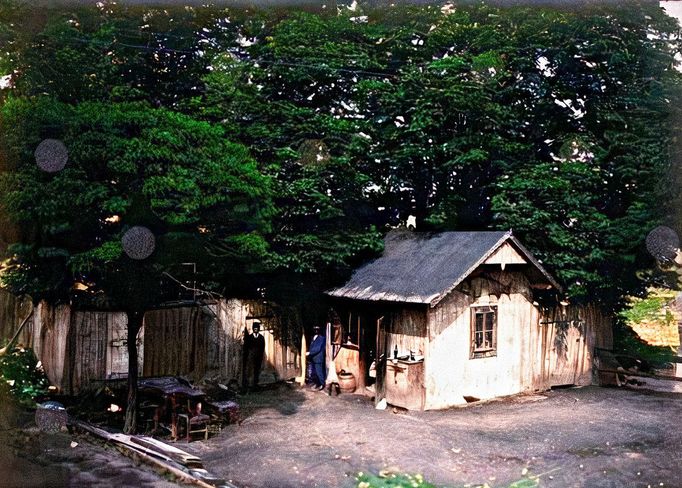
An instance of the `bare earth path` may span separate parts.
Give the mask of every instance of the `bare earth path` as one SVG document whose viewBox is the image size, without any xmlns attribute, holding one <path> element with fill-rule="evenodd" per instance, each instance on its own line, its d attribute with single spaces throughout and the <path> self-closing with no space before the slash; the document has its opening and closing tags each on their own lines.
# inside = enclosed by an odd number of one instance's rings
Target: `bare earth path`
<svg viewBox="0 0 682 488">
<path fill-rule="evenodd" d="M 243 487 L 353 487 L 353 476 L 360 471 L 377 471 L 390 467 L 413 473 L 421 473 L 434 484 L 449 486 L 486 483 L 492 486 L 504 486 L 521 478 L 525 467 L 530 474 L 541 474 L 541 486 L 572 487 L 682 487 L 682 395 L 590 387 L 551 391 L 543 395 L 520 396 L 475 406 L 436 412 L 409 412 L 377 411 L 366 398 L 354 395 L 329 397 L 323 393 L 283 385 L 269 390 L 250 394 L 241 399 L 243 423 L 229 427 L 205 442 L 195 442 L 181 447 L 202 457 L 208 470 Z"/>
<path fill-rule="evenodd" d="M 0 388 L 0 488 L 60 488 L 64 487 L 123 488 L 176 488 L 180 485 L 167 480 L 149 467 L 138 463 L 87 435 L 64 431 L 49 433 L 42 432 L 35 426 L 33 414 L 15 405 Z"/>
</svg>

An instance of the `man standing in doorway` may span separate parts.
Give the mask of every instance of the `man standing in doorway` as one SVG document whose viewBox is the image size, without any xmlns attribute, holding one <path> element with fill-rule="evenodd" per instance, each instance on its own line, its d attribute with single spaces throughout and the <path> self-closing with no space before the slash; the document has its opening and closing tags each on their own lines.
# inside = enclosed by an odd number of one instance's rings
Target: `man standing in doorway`
<svg viewBox="0 0 682 488">
<path fill-rule="evenodd" d="M 264 355 L 265 343 L 264 336 L 260 334 L 260 322 L 254 322 L 252 329 L 252 333 L 245 336 L 244 343 L 244 365 L 242 379 L 242 385 L 245 390 L 249 385 L 249 376 L 252 380 L 252 387 L 255 389 L 258 385 Z"/>
<path fill-rule="evenodd" d="M 317 382 L 315 389 L 320 390 L 324 389 L 326 377 L 325 366 L 325 355 L 326 343 L 325 336 L 321 334 L 321 330 L 319 326 L 315 326 L 313 330 L 314 334 L 311 344 L 310 349 L 307 353 L 307 355 L 313 365 L 314 371 L 317 378 Z"/>
</svg>

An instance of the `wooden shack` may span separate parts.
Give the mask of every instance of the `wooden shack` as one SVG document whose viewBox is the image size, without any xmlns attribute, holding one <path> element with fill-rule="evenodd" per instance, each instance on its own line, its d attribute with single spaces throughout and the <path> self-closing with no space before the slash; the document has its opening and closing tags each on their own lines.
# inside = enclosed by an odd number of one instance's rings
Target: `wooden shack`
<svg viewBox="0 0 682 488">
<path fill-rule="evenodd" d="M 439 409 L 471 401 L 548 388 L 560 384 L 589 384 L 592 380 L 592 350 L 595 345 L 610 347 L 610 323 L 593 307 L 564 307 L 558 303 L 553 307 L 542 309 L 536 300 L 536 295 L 561 290 L 555 280 L 519 241 L 509 232 L 449 232 L 434 234 L 393 231 L 386 236 L 383 256 L 358 269 L 344 286 L 329 291 L 342 329 L 341 335 L 352 347 L 340 346 L 335 368 L 353 372 L 360 389 L 373 389 L 376 402 L 385 399 L 390 404 L 410 409 Z"/>
</svg>

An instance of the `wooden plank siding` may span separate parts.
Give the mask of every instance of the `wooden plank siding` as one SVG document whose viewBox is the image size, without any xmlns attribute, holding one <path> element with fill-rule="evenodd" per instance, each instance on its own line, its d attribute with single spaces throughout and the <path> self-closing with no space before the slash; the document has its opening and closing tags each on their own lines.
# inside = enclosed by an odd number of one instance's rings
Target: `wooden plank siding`
<svg viewBox="0 0 682 488">
<path fill-rule="evenodd" d="M 558 305 L 551 309 L 543 310 L 539 321 L 542 337 L 540 353 L 542 367 L 542 375 L 536 382 L 536 388 L 547 388 L 563 385 L 589 385 L 594 381 L 593 370 L 593 353 L 595 348 L 613 349 L 612 321 L 593 304 L 588 305 L 564 306 Z"/>
<path fill-rule="evenodd" d="M 29 314 L 33 306 L 31 300 L 27 297 L 18 297 L 0 288 L 0 339 L 8 340 L 12 338 L 18 326 Z M 32 343 L 31 329 L 30 324 L 27 324 L 17 339 L 17 344 L 27 345 Z"/>
<path fill-rule="evenodd" d="M 70 387 L 70 373 L 71 361 L 67 359 L 67 346 L 71 325 L 71 307 L 67 304 L 62 304 L 55 306 L 49 305 L 45 302 L 40 302 L 34 309 L 32 328 L 32 346 L 36 355 L 41 362 L 44 370 L 51 384 L 63 392 L 71 394 L 75 393 Z"/>
<path fill-rule="evenodd" d="M 427 307 L 418 305 L 414 306 L 407 305 L 397 309 L 393 308 L 390 313 L 385 314 L 386 319 L 388 339 L 388 350 L 389 356 L 393 357 L 396 345 L 398 350 L 399 355 L 409 354 L 410 350 L 416 355 L 423 355 L 426 350 L 427 312 Z"/>
<path fill-rule="evenodd" d="M 138 344 L 139 370 L 144 376 L 173 374 L 186 375 L 197 382 L 207 373 L 226 383 L 233 379 L 241 382 L 243 332 L 245 327 L 251 328 L 256 316 L 263 325 L 263 334 L 266 339 L 266 357 L 263 373 L 277 379 L 289 379 L 300 375 L 300 332 L 292 330 L 292 326 L 261 301 L 248 301 L 232 299 L 215 301 L 204 305 L 178 306 L 153 310 L 145 315 L 144 324 L 137 339 Z M 19 344 L 33 348 L 51 383 L 64 393 L 75 394 L 89 387 L 95 380 L 126 377 L 128 368 L 127 337 L 127 317 L 122 311 L 75 310 L 68 304 L 51 305 L 43 301 L 34 306 L 26 299 L 19 299 L 0 289 L 0 337 L 9 340 L 33 306 L 33 313 L 18 340 Z"/>
<path fill-rule="evenodd" d="M 42 302 L 35 309 L 33 327 L 34 338 L 33 347 L 36 355 L 43 362 L 43 367 L 51 383 L 65 393 L 74 394 L 89 388 L 94 380 L 116 377 L 123 377 L 127 376 L 128 357 L 126 343 L 126 332 L 127 318 L 123 312 L 88 311 L 73 311 L 69 305 L 63 304 L 54 307 Z M 138 337 L 138 346 L 141 360 L 143 353 L 143 348 Z"/>
<path fill-rule="evenodd" d="M 261 323 L 261 332 L 265 339 L 265 354 L 262 375 L 272 374 L 277 379 L 290 379 L 301 375 L 299 347 L 301 333 L 292 330 L 292 326 L 262 301 L 230 299 L 217 301 L 211 307 L 217 318 L 215 325 L 211 330 L 211 346 L 209 356 L 209 367 L 222 377 L 241 381 L 244 328 L 250 333 L 253 323 L 257 321 Z"/>
<path fill-rule="evenodd" d="M 344 301 L 341 321 L 347 321 L 350 312 L 354 323 L 361 315 L 360 348 L 344 351 L 336 366 L 354 372 L 361 390 L 371 361 L 367 351 L 376 347 L 376 320 L 383 316 L 387 353 L 391 357 L 396 344 L 401 355 L 411 351 L 425 357 L 424 368 L 425 408 L 439 408 L 464 402 L 464 395 L 483 399 L 523 391 L 541 390 L 562 384 L 589 384 L 592 380 L 592 352 L 594 347 L 612 349 L 611 321 L 595 305 L 556 307 L 545 311 L 533 304 L 528 279 L 511 264 L 501 273 L 498 263 L 496 272 L 489 269 L 467 279 L 434 308 L 417 304 Z M 300 376 L 300 334 L 270 306 L 261 301 L 218 300 L 203 306 L 177 307 L 148 312 L 138 343 L 143 375 L 168 374 L 188 375 L 196 380 L 208 373 L 227 383 L 231 378 L 241 382 L 243 330 L 257 320 L 261 322 L 266 340 L 266 357 L 263 371 L 281 380 Z M 52 384 L 65 393 L 78 393 L 94 380 L 127 375 L 126 315 L 119 311 L 72 310 L 68 304 L 52 305 L 38 303 L 19 341 L 33 348 Z M 497 305 L 497 356 L 470 359 L 471 306 Z M 9 338 L 30 309 L 26 302 L 0 294 L 3 337 Z"/>
<path fill-rule="evenodd" d="M 480 277 L 468 279 L 436 307 L 429 310 L 429 337 L 425 365 L 426 409 L 435 409 L 465 403 L 465 396 L 483 399 L 512 394 L 533 388 L 534 378 L 538 375 L 535 354 L 537 347 L 537 314 L 528 298 L 529 288 L 528 281 L 522 273 L 493 274 L 490 278 Z M 471 307 L 493 305 L 497 307 L 497 349 L 492 357 L 471 358 Z"/>
<path fill-rule="evenodd" d="M 147 312 L 144 319 L 144 357 L 143 376 L 189 375 L 194 381 L 200 380 L 205 374 L 207 367 L 207 356 L 208 326 L 202 316 L 206 313 L 200 307 L 194 306 L 158 309 Z"/>
<path fill-rule="evenodd" d="M 579 306 L 560 306 L 542 310 L 532 302 L 529 284 L 522 273 L 494 273 L 468 279 L 437 306 L 429 310 L 429 329 L 425 367 L 426 408 L 440 408 L 463 403 L 466 396 L 484 399 L 527 391 L 542 390 L 561 385 L 584 385 L 592 383 L 592 353 L 595 347 L 612 348 L 612 323 L 594 304 Z M 493 357 L 470 358 L 471 324 L 472 308 L 486 305 L 497 306 L 497 350 Z"/>
</svg>

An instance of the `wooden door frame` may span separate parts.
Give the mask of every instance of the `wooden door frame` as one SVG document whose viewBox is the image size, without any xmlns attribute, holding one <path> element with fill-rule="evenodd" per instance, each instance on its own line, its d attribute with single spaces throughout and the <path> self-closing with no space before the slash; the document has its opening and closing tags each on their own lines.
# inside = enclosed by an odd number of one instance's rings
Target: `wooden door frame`
<svg viewBox="0 0 682 488">
<path fill-rule="evenodd" d="M 375 401 L 375 405 L 385 398 L 385 389 L 386 369 L 388 349 L 388 334 L 385 328 L 385 316 L 380 316 L 376 322 L 377 327 L 376 346 L 376 356 Z"/>
</svg>

